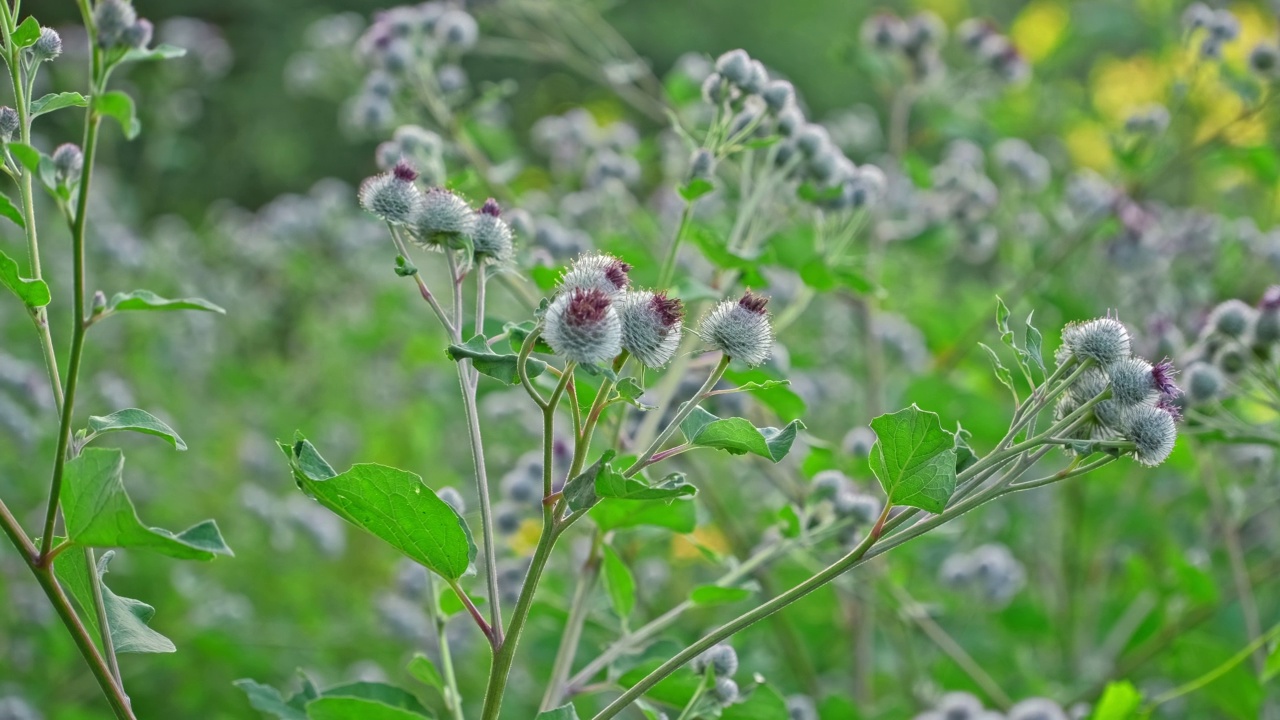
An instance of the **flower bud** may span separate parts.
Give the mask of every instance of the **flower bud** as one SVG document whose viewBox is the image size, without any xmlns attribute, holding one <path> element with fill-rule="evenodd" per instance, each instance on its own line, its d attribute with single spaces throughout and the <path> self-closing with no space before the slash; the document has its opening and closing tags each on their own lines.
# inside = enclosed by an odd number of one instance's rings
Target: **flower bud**
<svg viewBox="0 0 1280 720">
<path fill-rule="evenodd" d="M 831 469 L 821 471 L 814 476 L 811 482 L 809 493 L 814 500 L 834 500 L 839 494 L 850 490 L 851 483 L 847 476 L 839 470 Z"/>
<path fill-rule="evenodd" d="M 602 253 L 593 253 L 580 256 L 570 267 L 560 281 L 560 293 L 567 293 L 580 289 L 588 290 L 593 289 L 598 290 L 607 297 L 614 298 L 622 294 L 630 285 L 629 273 L 631 269 L 631 265 L 614 256 Z"/>
<path fill-rule="evenodd" d="M 597 288 L 576 287 L 559 294 L 548 308 L 544 317 L 544 336 L 550 346 L 560 355 L 571 361 L 583 364 L 602 364 L 612 361 L 621 351 L 622 325 L 608 294 Z"/>
<path fill-rule="evenodd" d="M 1136 110 L 1125 120 L 1125 130 L 1131 133 L 1145 135 L 1158 135 L 1162 133 L 1168 128 L 1171 118 L 1167 108 L 1159 104 L 1152 104 Z"/>
<path fill-rule="evenodd" d="M 1188 6 L 1184 11 L 1181 18 L 1182 24 L 1185 29 L 1189 31 L 1193 31 L 1203 28 L 1207 28 L 1214 20 L 1214 14 L 1211 8 L 1201 2 L 1195 2 Z"/>
<path fill-rule="evenodd" d="M 689 178 L 694 179 L 709 179 L 714 175 L 716 164 L 715 157 L 710 151 L 705 148 L 700 148 L 693 152 L 690 162 Z"/>
<path fill-rule="evenodd" d="M 1240 23 L 1236 16 L 1227 9 L 1219 9 L 1213 13 L 1213 17 L 1208 27 L 1211 36 L 1220 41 L 1227 41 L 1235 39 L 1240 34 Z"/>
<path fill-rule="evenodd" d="M 862 208 L 873 204 L 883 196 L 887 186 L 887 179 L 884 173 L 879 167 L 872 165 L 861 165 L 846 182 L 844 191 L 848 205 L 854 208 Z"/>
<path fill-rule="evenodd" d="M 77 182 L 81 175 L 84 158 L 81 149 L 73 143 L 64 143 L 56 148 L 51 157 L 55 172 L 55 178 L 59 185 L 69 186 Z"/>
<path fill-rule="evenodd" d="M 736 83 L 741 91 L 749 95 L 757 95 L 761 93 L 765 85 L 768 81 L 768 73 L 764 65 L 758 60 L 750 60 L 748 67 L 748 72 L 746 77 L 743 81 Z"/>
<path fill-rule="evenodd" d="M 720 643 L 710 648 L 692 660 L 690 664 L 692 670 L 697 674 L 702 675 L 710 668 L 714 670 L 716 677 L 721 678 L 728 678 L 736 674 L 739 664 L 736 652 L 732 646 L 724 643 Z"/>
<path fill-rule="evenodd" d="M 20 121 L 18 114 L 12 107 L 4 106 L 0 108 L 0 138 L 7 142 L 11 141 L 14 135 L 18 132 Z"/>
<path fill-rule="evenodd" d="M 423 197 L 414 182 L 417 176 L 415 171 L 406 163 L 398 162 L 391 171 L 370 177 L 363 182 L 358 191 L 359 203 L 364 210 L 388 222 L 402 225 L 414 222 L 422 211 Z"/>
<path fill-rule="evenodd" d="M 729 705 L 737 701 L 739 696 L 739 688 L 736 682 L 727 677 L 721 677 L 717 676 L 712 693 L 716 701 L 721 705 Z"/>
<path fill-rule="evenodd" d="M 444 188 L 432 187 L 422 194 L 422 204 L 414 222 L 414 237 L 421 244 L 428 247 L 457 246 L 462 238 L 472 237 L 476 226 L 476 214 L 466 202 L 454 193 Z"/>
<path fill-rule="evenodd" d="M 132 5 L 124 0 L 99 0 L 94 10 L 94 26 L 97 31 L 99 44 L 104 47 L 113 47 L 122 43 L 124 35 L 137 21 L 137 15 Z"/>
<path fill-rule="evenodd" d="M 817 708 L 814 702 L 809 696 L 803 695 L 791 695 L 786 700 L 788 715 L 788 720 L 819 720 L 819 716 Z"/>
<path fill-rule="evenodd" d="M 1087 370 L 1067 389 L 1066 393 L 1074 400 L 1077 407 L 1085 402 L 1091 400 L 1106 391 L 1110 386 L 1110 379 L 1105 371 L 1097 367 L 1092 367 Z"/>
<path fill-rule="evenodd" d="M 42 27 L 38 38 L 32 48 L 32 56 L 36 63 L 51 61 L 62 55 L 63 45 L 60 35 L 53 28 Z"/>
<path fill-rule="evenodd" d="M 871 495 L 851 489 L 845 489 L 834 496 L 834 505 L 837 515 L 842 518 L 849 518 L 860 525 L 869 525 L 875 522 L 883 508 L 879 500 Z"/>
<path fill-rule="evenodd" d="M 446 486 L 436 491 L 436 495 L 457 513 L 462 516 L 466 511 L 466 505 L 464 499 L 459 491 L 452 487 Z"/>
<path fill-rule="evenodd" d="M 446 48 L 458 51 L 465 51 L 471 49 L 476 43 L 478 39 L 478 26 L 474 17 L 465 11 L 458 9 L 453 9 L 445 12 L 436 19 L 434 27 L 434 37 Z"/>
<path fill-rule="evenodd" d="M 779 134 L 785 137 L 793 137 L 798 130 L 804 126 L 806 121 L 800 109 L 792 105 L 779 112 L 776 117 L 776 124 Z"/>
<path fill-rule="evenodd" d="M 1267 79 L 1274 80 L 1280 77 L 1280 46 L 1272 42 L 1263 42 L 1257 44 L 1249 54 L 1249 67 L 1255 73 Z"/>
<path fill-rule="evenodd" d="M 908 29 L 905 23 L 897 16 L 887 11 L 882 11 L 866 19 L 860 29 L 860 35 L 863 43 L 878 51 L 884 52 L 897 49 L 903 45 L 907 39 Z"/>
<path fill-rule="evenodd" d="M 1124 325 L 1117 320 L 1108 317 L 1099 318 L 1082 323 L 1072 323 L 1065 327 L 1062 334 L 1063 343 L 1070 354 L 1080 360 L 1089 359 L 1104 367 L 1130 356 L 1131 343 L 1129 334 Z"/>
<path fill-rule="evenodd" d="M 1236 339 L 1243 337 L 1253 321 L 1256 311 L 1246 303 L 1237 299 L 1231 299 L 1221 303 L 1212 310 L 1207 322 L 1206 329 L 1210 332 Z"/>
<path fill-rule="evenodd" d="M 827 130 L 820 125 L 809 123 L 796 131 L 795 137 L 797 146 L 806 157 L 813 157 L 831 144 Z"/>
<path fill-rule="evenodd" d="M 704 101 L 710 104 L 718 106 L 729 97 L 729 87 L 724 77 L 718 73 L 712 73 L 704 79 L 701 88 L 701 93 Z"/>
<path fill-rule="evenodd" d="M 500 534 L 507 535 L 513 534 L 519 529 L 522 519 L 520 511 L 515 505 L 507 502 L 500 502 L 494 506 L 494 524 Z"/>
<path fill-rule="evenodd" d="M 859 426 L 851 429 L 844 437 L 841 444 L 843 450 L 853 456 L 859 458 L 865 458 L 869 456 L 872 448 L 877 439 L 873 430 L 867 426 Z"/>
<path fill-rule="evenodd" d="M 751 58 L 744 49 L 735 49 L 722 54 L 715 62 L 715 71 L 733 85 L 741 85 L 749 80 L 751 72 Z"/>
<path fill-rule="evenodd" d="M 1205 362 L 1195 362 L 1188 366 L 1185 372 L 1186 395 L 1189 403 L 1195 405 L 1205 403 L 1215 399 L 1224 388 L 1226 380 L 1221 371 L 1213 365 Z"/>
<path fill-rule="evenodd" d="M 657 368 L 666 365 L 677 350 L 682 336 L 683 303 L 679 299 L 669 298 L 663 293 L 655 293 L 648 291 L 636 291 L 623 294 L 616 304 L 622 330 L 622 348 L 631 353 L 644 367 Z"/>
<path fill-rule="evenodd" d="M 1161 464 L 1171 454 L 1177 435 L 1175 421 L 1172 415 L 1164 409 L 1148 405 L 1138 405 L 1127 409 L 1123 412 L 1120 424 L 1122 433 L 1125 438 L 1135 443 L 1136 447 L 1134 454 L 1136 461 L 1147 466 L 1155 466 Z"/>
<path fill-rule="evenodd" d="M 96 316 L 101 314 L 106 310 L 107 300 L 104 291 L 98 290 L 92 295 L 90 316 Z"/>
<path fill-rule="evenodd" d="M 916 14 L 906 21 L 907 32 L 906 41 L 908 48 L 915 50 L 940 45 L 945 38 L 947 32 L 945 22 L 936 14 L 926 10 Z"/>
<path fill-rule="evenodd" d="M 120 42 L 123 46 L 135 49 L 145 49 L 151 42 L 155 28 L 151 22 L 144 18 L 140 18 L 121 33 Z"/>
<path fill-rule="evenodd" d="M 762 364 L 769 358 L 774 340 L 773 333 L 766 307 L 769 298 L 754 293 L 748 290 L 739 301 L 725 300 L 704 316 L 697 333 L 714 348 L 753 367 Z"/>
<path fill-rule="evenodd" d="M 760 94 L 769 110 L 774 113 L 778 113 L 792 105 L 795 100 L 795 91 L 793 86 L 790 82 L 783 80 L 773 80 L 765 83 Z"/>
<path fill-rule="evenodd" d="M 494 199 L 489 198 L 475 217 L 473 237 L 474 251 L 477 262 L 488 262 L 498 264 L 507 264 L 514 258 L 513 234 L 510 227 L 501 217 L 500 207 Z"/>
<path fill-rule="evenodd" d="M 1213 356 L 1213 363 L 1228 376 L 1237 375 L 1247 367 L 1249 359 L 1244 347 L 1237 343 L 1229 343 L 1218 349 Z"/>
<path fill-rule="evenodd" d="M 942 720 L 979 720 L 984 710 L 984 706 L 976 696 L 966 692 L 955 691 L 946 693 L 942 696 L 935 707 L 935 711 Z"/>
<path fill-rule="evenodd" d="M 961 22 L 956 29 L 957 38 L 965 48 L 971 51 L 975 51 L 990 37 L 997 34 L 998 30 L 990 21 L 980 18 L 970 18 Z"/>
</svg>

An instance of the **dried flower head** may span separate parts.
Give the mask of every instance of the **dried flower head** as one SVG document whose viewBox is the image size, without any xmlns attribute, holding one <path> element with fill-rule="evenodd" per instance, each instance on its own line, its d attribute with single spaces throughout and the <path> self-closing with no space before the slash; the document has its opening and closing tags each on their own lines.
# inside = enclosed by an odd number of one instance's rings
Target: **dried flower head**
<svg viewBox="0 0 1280 720">
<path fill-rule="evenodd" d="M 364 210 L 390 223 L 401 225 L 413 223 L 420 213 L 423 201 L 421 193 L 415 184 L 416 174 L 407 163 L 398 162 L 391 171 L 367 178 L 361 185 L 358 192 L 359 203 Z"/>
<path fill-rule="evenodd" d="M 738 301 L 725 300 L 710 311 L 701 321 L 698 332 L 701 337 L 716 349 L 751 366 L 758 366 L 769 358 L 774 340 L 773 333 L 766 307 L 769 298 L 754 293 L 748 290 Z"/>
<path fill-rule="evenodd" d="M 633 355 L 644 367 L 657 368 L 666 365 L 677 350 L 681 339 L 684 312 L 683 303 L 678 299 L 667 297 L 665 293 L 655 293 L 643 290 L 625 293 L 617 302 L 617 309 L 622 327 L 622 347 Z"/>
<path fill-rule="evenodd" d="M 548 308 L 544 317 L 544 336 L 550 346 L 559 354 L 569 360 L 582 364 L 601 364 L 609 362 L 621 352 L 621 322 L 608 294 L 597 288 L 574 287 L 558 295 Z"/>
<path fill-rule="evenodd" d="M 1102 366 L 1107 366 L 1130 356 L 1131 341 L 1130 336 L 1124 325 L 1115 319 L 1107 317 L 1096 319 L 1081 323 L 1072 323 L 1066 326 L 1062 333 L 1063 343 L 1070 355 L 1080 360 L 1089 359 Z"/>
<path fill-rule="evenodd" d="M 570 267 L 561 279 L 560 284 L 561 292 L 568 292 L 578 289 L 597 289 L 609 298 L 617 297 L 630 286 L 629 274 L 631 265 L 614 256 L 603 253 L 591 253 L 579 257 Z"/>
<path fill-rule="evenodd" d="M 497 264 L 507 264 L 514 258 L 513 232 L 507 222 L 502 219 L 500 205 L 491 197 L 485 203 L 475 218 L 473 241 L 476 262 L 487 262 Z"/>
<path fill-rule="evenodd" d="M 413 238 L 424 247 L 459 246 L 463 238 L 473 237 L 476 224 L 476 214 L 462 198 L 445 188 L 433 187 L 423 193 L 421 207 L 414 221 Z"/>
</svg>

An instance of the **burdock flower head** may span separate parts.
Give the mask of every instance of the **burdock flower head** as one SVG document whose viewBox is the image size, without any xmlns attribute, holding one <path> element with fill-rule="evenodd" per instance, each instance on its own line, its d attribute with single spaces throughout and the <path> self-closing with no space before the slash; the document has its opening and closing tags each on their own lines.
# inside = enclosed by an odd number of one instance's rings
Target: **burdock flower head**
<svg viewBox="0 0 1280 720">
<path fill-rule="evenodd" d="M 571 361 L 583 364 L 601 364 L 609 362 L 621 352 L 622 329 L 620 320 L 608 294 L 599 289 L 576 287 L 560 293 L 547 309 L 544 318 L 544 336 L 549 345 L 560 355 Z"/>
<path fill-rule="evenodd" d="M 94 26 L 97 30 L 99 43 L 104 47 L 112 47 L 123 42 L 125 35 L 137 21 L 137 14 L 132 5 L 124 0 L 99 0 L 94 9 Z"/>
<path fill-rule="evenodd" d="M 629 274 L 631 265 L 614 256 L 603 253 L 592 253 L 580 256 L 570 267 L 561 280 L 560 285 L 562 294 L 566 294 L 578 289 L 597 289 L 608 298 L 616 298 L 628 289 L 630 283 Z"/>
<path fill-rule="evenodd" d="M 753 367 L 762 364 L 769 358 L 774 339 L 769 317 L 766 308 L 769 299 L 748 290 L 738 301 L 727 300 L 720 303 L 702 319 L 697 334 L 716 349 Z"/>
<path fill-rule="evenodd" d="M 417 175 L 411 166 L 402 161 L 395 165 L 391 171 L 367 178 L 361 185 L 358 192 L 359 203 L 364 210 L 390 223 L 397 224 L 407 224 L 413 222 L 421 211 L 423 201 L 422 194 L 414 183 Z"/>
<path fill-rule="evenodd" d="M 1082 323 L 1072 323 L 1065 327 L 1062 334 L 1064 348 L 1070 356 L 1080 360 L 1092 360 L 1102 366 L 1107 366 L 1129 357 L 1131 346 L 1130 336 L 1124 325 L 1114 318 L 1099 318 Z"/>
<path fill-rule="evenodd" d="M 55 173 L 55 178 L 60 184 L 67 185 L 76 183 L 80 178 L 83 166 L 83 154 L 80 148 L 72 143 L 64 143 L 56 148 L 51 157 Z"/>
<path fill-rule="evenodd" d="M 450 246 L 457 247 L 462 239 L 473 237 L 476 225 L 476 214 L 464 200 L 445 188 L 433 187 L 423 193 L 421 207 L 414 221 L 414 236 L 419 243 L 428 247 Z"/>
<path fill-rule="evenodd" d="M 674 354 L 680 342 L 684 312 L 683 304 L 679 299 L 669 298 L 664 294 L 641 290 L 627 293 L 616 303 L 622 329 L 622 347 L 636 357 L 645 367 L 656 368 L 664 366 Z"/>
<path fill-rule="evenodd" d="M 59 34 L 53 28 L 43 27 L 36 41 L 32 47 L 32 55 L 36 63 L 41 62 L 52 61 L 61 55 L 63 51 L 63 43 Z"/>
<path fill-rule="evenodd" d="M 1138 405 L 1125 410 L 1120 421 L 1122 435 L 1135 444 L 1134 457 L 1140 463 L 1147 466 L 1155 466 L 1161 464 L 1171 453 L 1175 443 L 1177 434 L 1174 416 L 1163 407 L 1148 405 Z"/>
<path fill-rule="evenodd" d="M 1256 311 L 1246 303 L 1238 299 L 1231 299 L 1221 303 L 1212 310 L 1206 324 L 1206 331 L 1227 337 L 1239 339 L 1246 333 L 1253 321 Z"/>
<path fill-rule="evenodd" d="M 511 261 L 514 254 L 513 233 L 510 227 L 501 217 L 501 209 L 496 201 L 490 197 L 484 204 L 475 219 L 475 227 L 473 237 L 475 255 L 478 262 L 488 262 L 498 264 L 505 264 Z"/>
<path fill-rule="evenodd" d="M 1173 381 L 1175 370 L 1170 362 L 1164 361 L 1154 366 L 1141 358 L 1131 357 L 1117 362 L 1106 368 L 1111 381 L 1112 397 L 1120 404 L 1126 406 L 1146 402 L 1158 395 L 1176 396 L 1182 392 Z"/>
</svg>

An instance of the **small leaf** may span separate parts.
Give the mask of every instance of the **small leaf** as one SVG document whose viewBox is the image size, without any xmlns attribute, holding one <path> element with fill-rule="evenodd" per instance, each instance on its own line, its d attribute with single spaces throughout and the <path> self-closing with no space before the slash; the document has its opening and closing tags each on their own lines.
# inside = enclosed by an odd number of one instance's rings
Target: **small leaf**
<svg viewBox="0 0 1280 720">
<path fill-rule="evenodd" d="M 120 58 L 120 62 L 133 62 L 165 60 L 183 57 L 187 53 L 186 49 L 167 44 L 160 44 L 153 48 L 137 48 L 129 50 Z"/>
<path fill-rule="evenodd" d="M 1129 720 L 1135 716 L 1142 701 L 1142 694 L 1128 681 L 1110 682 L 1106 687 L 1091 716 L 1092 720 Z"/>
<path fill-rule="evenodd" d="M 576 710 L 572 704 L 566 704 L 564 706 L 540 713 L 536 716 L 535 720 L 578 720 L 579 717 Z"/>
<path fill-rule="evenodd" d="M 107 552 L 99 559 L 97 568 L 104 607 L 114 649 L 118 653 L 176 653 L 176 648 L 168 638 L 147 626 L 155 614 L 154 608 L 140 601 L 116 595 L 102 580 L 114 552 Z M 90 582 L 89 568 L 84 552 L 62 552 L 54 561 L 54 570 L 60 582 L 82 607 L 81 616 L 88 624 L 95 638 L 100 635 Z"/>
<path fill-rule="evenodd" d="M 715 187 L 713 183 L 706 179 L 700 178 L 696 178 L 691 180 L 683 186 L 679 188 L 679 193 L 683 199 L 690 203 L 694 202 L 699 198 L 713 191 Z"/>
<path fill-rule="evenodd" d="M 206 300 L 199 298 L 191 298 L 171 299 L 163 298 L 148 290 L 137 290 L 127 293 L 116 293 L 107 304 L 106 311 L 110 312 L 133 311 L 162 311 L 193 310 L 215 312 L 221 314 L 226 314 L 224 309 Z"/>
<path fill-rule="evenodd" d="M 1280 641 L 1272 649 L 1267 658 L 1264 667 L 1260 680 L 1264 684 L 1280 676 Z"/>
<path fill-rule="evenodd" d="M 615 387 L 616 393 L 615 400 L 626 402 L 643 411 L 656 409 L 657 407 L 640 402 L 640 398 L 644 395 L 645 390 L 634 377 L 626 377 L 618 381 Z"/>
<path fill-rule="evenodd" d="M 414 473 L 376 464 L 358 464 L 336 476 L 307 440 L 299 435 L 294 445 L 278 444 L 288 458 L 296 481 L 301 489 L 340 517 L 382 539 L 410 558 L 449 580 L 456 580 L 472 571 L 476 548 L 469 529 L 462 518 Z"/>
<path fill-rule="evenodd" d="M 568 481 L 563 488 L 563 495 L 570 509 L 575 511 L 593 507 L 599 500 L 596 489 L 596 481 L 602 472 L 613 472 L 607 463 L 617 454 L 612 450 L 606 450 L 598 460 L 578 475 Z"/>
<path fill-rule="evenodd" d="M 445 686 L 442 676 L 431 659 L 420 653 L 416 653 L 406 668 L 412 678 L 443 693 L 445 692 Z"/>
<path fill-rule="evenodd" d="M 721 419 L 700 407 L 695 409 L 681 424 L 680 428 L 689 443 L 696 446 L 720 449 L 738 455 L 750 452 L 775 462 L 782 460 L 789 451 L 799 430 L 805 427 L 800 420 L 794 420 L 783 428 L 757 428 L 745 419 L 739 418 Z"/>
<path fill-rule="evenodd" d="M 77 92 L 49 93 L 31 103 L 31 118 L 68 107 L 86 107 L 89 99 Z"/>
<path fill-rule="evenodd" d="M 31 146 L 26 144 L 13 142 L 3 145 L 13 157 L 24 167 L 33 173 L 38 171 L 41 161 L 42 155 L 38 150 Z"/>
<path fill-rule="evenodd" d="M 613 498 L 604 498 L 590 510 L 590 515 L 602 531 L 641 526 L 649 526 L 665 528 L 681 533 L 693 532 L 697 524 L 696 508 L 693 502 L 687 499 L 672 501 L 662 500 L 630 501 Z"/>
<path fill-rule="evenodd" d="M 987 354 L 992 364 L 994 373 L 1000 383 L 1011 390 L 1014 389 L 1013 381 L 1011 372 L 1002 363 L 997 353 L 990 347 L 983 343 L 979 342 L 978 344 Z"/>
<path fill-rule="evenodd" d="M 118 411 L 107 416 L 91 416 L 88 421 L 88 429 L 94 435 L 100 435 L 112 432 L 131 431 L 160 437 L 166 440 L 178 450 L 187 450 L 187 445 L 172 428 L 146 411 L 132 408 Z"/>
<path fill-rule="evenodd" d="M 51 297 L 47 284 L 42 280 L 25 279 L 21 277 L 18 263 L 0 251 L 0 282 L 14 292 L 21 301 L 29 308 L 43 307 L 49 304 Z"/>
<path fill-rule="evenodd" d="M 0 192 L 0 215 L 10 220 L 20 228 L 26 229 L 25 222 L 21 212 L 6 195 Z"/>
<path fill-rule="evenodd" d="M 342 684 L 326 689 L 321 693 L 321 697 L 328 698 L 332 697 L 355 698 L 380 703 L 390 707 L 408 711 L 420 716 L 430 716 L 429 712 L 414 695 L 403 689 L 393 685 L 377 682 L 356 681 Z"/>
<path fill-rule="evenodd" d="M 11 39 L 15 47 L 20 48 L 25 48 L 34 44 L 39 39 L 41 27 L 38 21 L 32 16 L 28 16 L 24 22 L 19 25 L 11 35 Z"/>
<path fill-rule="evenodd" d="M 753 593 L 752 589 L 739 587 L 729 587 L 717 585 L 706 585 L 695 588 L 690 595 L 690 601 L 699 606 L 711 606 L 735 603 L 749 598 Z"/>
<path fill-rule="evenodd" d="M 114 118 L 119 124 L 122 129 L 126 139 L 132 140 L 140 133 L 141 125 L 137 118 L 134 103 L 131 97 L 125 93 L 117 90 L 93 96 L 92 101 L 93 108 L 99 114 Z"/>
<path fill-rule="evenodd" d="M 1043 357 L 1043 338 L 1041 332 L 1032 324 L 1033 312 L 1027 316 L 1024 338 L 1024 350 L 1031 363 L 1041 371 L 1042 375 L 1046 373 L 1046 368 Z"/>
<path fill-rule="evenodd" d="M 759 368 L 747 370 L 740 370 L 731 367 L 725 374 L 725 380 L 741 387 L 759 385 L 751 388 L 758 402 L 771 410 L 784 420 L 789 420 L 803 417 L 807 409 L 804 400 L 790 388 L 789 384 L 774 384 L 782 381 L 770 377 L 765 370 Z"/>
<path fill-rule="evenodd" d="M 508 335 L 512 350 L 517 353 L 522 349 L 524 343 L 528 336 L 537 326 L 536 321 L 530 320 L 519 323 L 506 323 L 502 328 Z M 535 342 L 534 352 L 553 355 L 554 351 L 541 336 Z"/>
<path fill-rule="evenodd" d="M 520 382 L 518 371 L 519 356 L 514 353 L 496 353 L 487 344 L 487 339 L 482 335 L 476 335 L 462 345 L 452 344 L 447 349 L 447 356 L 454 361 L 470 359 L 475 369 L 479 372 L 508 384 L 516 384 Z M 545 362 L 534 358 L 528 358 L 526 364 L 527 375 L 532 379 L 542 374 L 547 366 Z"/>
<path fill-rule="evenodd" d="M 725 707 L 721 715 L 721 720 L 772 720 L 789 717 L 786 700 L 772 687 L 768 685 L 759 685 L 744 699 L 739 702 Z"/>
<path fill-rule="evenodd" d="M 446 617 L 451 617 L 468 610 L 458 594 L 450 589 L 441 589 L 443 590 L 438 599 L 440 611 Z M 486 599 L 482 596 L 472 597 L 472 603 L 478 607 L 482 606 L 486 603 Z"/>
<path fill-rule="evenodd" d="M 613 608 L 617 614 L 625 623 L 634 608 L 636 596 L 636 587 L 634 577 L 613 548 L 608 545 L 604 545 L 603 550 L 602 570 L 605 586 Z"/>
<path fill-rule="evenodd" d="M 427 716 L 399 708 L 393 707 L 377 701 L 353 697 L 329 697 L 323 696 L 306 704 L 306 717 L 310 720 L 418 720 Z"/>
<path fill-rule="evenodd" d="M 595 482 L 595 493 L 600 498 L 610 498 L 635 501 L 654 500 L 662 500 L 669 501 L 684 497 L 691 497 L 697 494 L 697 488 L 688 482 L 682 473 L 672 473 L 656 484 L 652 485 L 636 477 L 627 478 L 611 467 L 607 467 L 605 472 L 598 475 Z"/>
<path fill-rule="evenodd" d="M 150 528 L 142 524 L 121 480 L 125 458 L 119 449 L 88 448 L 66 464 L 61 499 L 66 521 L 67 536 L 76 545 L 95 547 L 137 547 L 180 559 L 212 560 L 216 555 L 233 555 L 213 520 L 204 521 L 178 534 L 159 528 Z"/>
<path fill-rule="evenodd" d="M 1009 319 L 1012 314 L 1001 298 L 997 295 L 997 311 L 996 320 L 997 328 L 1001 335 L 1001 341 L 1013 349 L 1013 333 L 1009 327 Z"/>
<path fill-rule="evenodd" d="M 258 683 L 251 679 L 240 679 L 233 682 L 234 685 L 245 693 L 252 707 L 261 712 L 269 714 L 280 720 L 308 720 L 305 712 L 286 703 L 279 691 L 272 687 Z"/>
<path fill-rule="evenodd" d="M 880 481 L 890 503 L 915 507 L 934 513 L 942 512 L 954 491 L 956 480 L 956 461 L 955 440 L 952 434 L 942 431 L 938 414 L 921 410 L 914 403 L 911 407 L 875 418 L 870 425 L 878 437 L 870 457 L 871 469 Z"/>
</svg>

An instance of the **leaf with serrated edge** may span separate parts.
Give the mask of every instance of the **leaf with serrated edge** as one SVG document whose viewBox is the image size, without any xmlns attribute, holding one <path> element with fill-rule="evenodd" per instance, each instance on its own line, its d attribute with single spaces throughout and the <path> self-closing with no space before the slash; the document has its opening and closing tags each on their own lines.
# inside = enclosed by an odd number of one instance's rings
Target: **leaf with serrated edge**
<svg viewBox="0 0 1280 720">
<path fill-rule="evenodd" d="M 187 445 L 173 429 L 165 423 L 147 412 L 136 408 L 131 408 L 118 411 L 106 416 L 91 416 L 88 420 L 88 429 L 94 436 L 114 432 L 129 431 L 156 436 L 166 440 L 178 450 L 187 450 Z"/>
<path fill-rule="evenodd" d="M 890 503 L 915 507 L 934 513 L 942 512 L 954 491 L 956 479 L 956 454 L 953 436 L 942 429 L 937 413 L 923 411 L 914 404 L 908 408 L 876 418 L 869 424 L 878 437 L 870 458 L 871 469 L 880 481 Z"/>
</svg>

